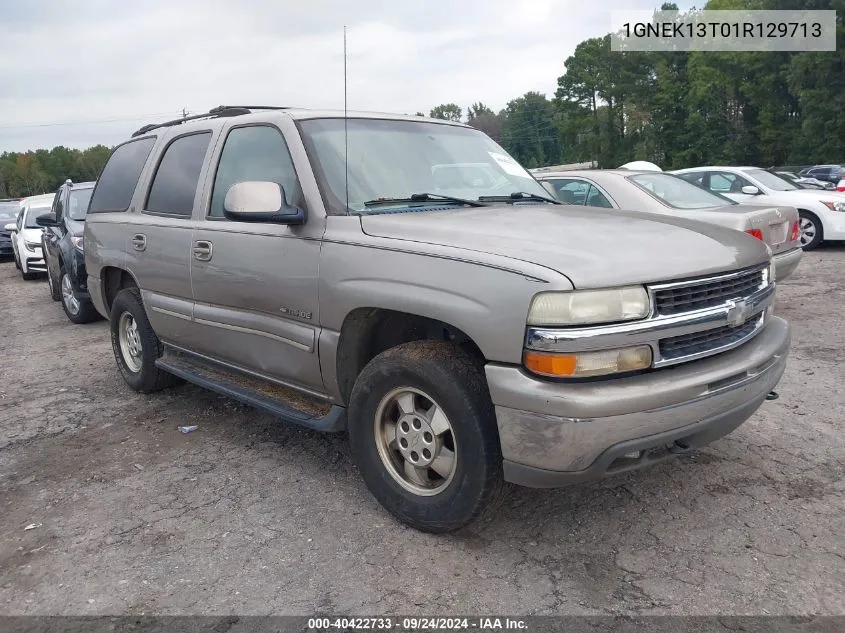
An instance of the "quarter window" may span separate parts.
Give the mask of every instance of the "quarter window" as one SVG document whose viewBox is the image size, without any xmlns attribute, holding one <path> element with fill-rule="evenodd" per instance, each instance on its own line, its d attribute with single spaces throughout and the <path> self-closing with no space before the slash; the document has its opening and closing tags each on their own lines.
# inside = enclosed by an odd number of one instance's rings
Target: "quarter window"
<svg viewBox="0 0 845 633">
<path fill-rule="evenodd" d="M 612 204 L 609 201 L 594 185 L 591 185 L 587 194 L 586 205 L 588 206 L 606 208 L 613 208 Z"/>
<path fill-rule="evenodd" d="M 234 184 L 247 181 L 261 181 L 277 183 L 284 188 L 286 201 L 292 205 L 298 196 L 297 178 L 289 151 L 284 139 L 278 130 L 269 126 L 264 125 L 235 128 L 230 131 L 221 154 L 216 174 L 209 212 L 209 217 L 224 218 L 223 206 L 226 194 Z"/>
<path fill-rule="evenodd" d="M 557 179 L 551 181 L 557 191 L 557 197 L 566 204 L 575 205 L 584 205 L 586 201 L 590 186 L 587 182 L 581 180 L 569 179 Z"/>
<path fill-rule="evenodd" d="M 146 210 L 150 212 L 189 217 L 192 212 L 200 174 L 211 137 L 210 131 L 180 137 L 171 142 L 165 151 L 159 164 L 147 199 Z"/>
<path fill-rule="evenodd" d="M 124 211 L 128 209 L 143 168 L 155 143 L 155 137 L 148 137 L 125 143 L 117 147 L 111 155 L 99 178 L 88 209 L 88 213 L 118 211 Z"/>
</svg>

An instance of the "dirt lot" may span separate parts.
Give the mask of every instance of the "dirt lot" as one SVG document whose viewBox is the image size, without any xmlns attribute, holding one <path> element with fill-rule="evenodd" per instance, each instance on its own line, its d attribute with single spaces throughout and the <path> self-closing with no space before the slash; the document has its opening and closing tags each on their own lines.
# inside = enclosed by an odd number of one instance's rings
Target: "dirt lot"
<svg viewBox="0 0 845 633">
<path fill-rule="evenodd" d="M 351 464 L 345 439 L 287 426 L 214 394 L 187 385 L 148 397 L 130 392 L 116 371 L 105 322 L 75 327 L 50 299 L 44 281 L 23 282 L 11 262 L 0 265 L 0 614 L 307 614 L 316 611 L 346 614 L 405 613 L 617 614 L 845 614 L 845 365 L 838 362 L 845 347 L 842 306 L 845 301 L 845 247 L 828 247 L 807 255 L 795 277 L 781 285 L 777 310 L 794 324 L 792 355 L 776 401 L 768 403 L 735 433 L 700 452 L 655 468 L 587 486 L 553 491 L 511 488 L 499 514 L 459 536 L 426 536 L 397 524 L 372 500 Z M 199 424 L 197 433 L 180 434 L 179 424 Z"/>
</svg>

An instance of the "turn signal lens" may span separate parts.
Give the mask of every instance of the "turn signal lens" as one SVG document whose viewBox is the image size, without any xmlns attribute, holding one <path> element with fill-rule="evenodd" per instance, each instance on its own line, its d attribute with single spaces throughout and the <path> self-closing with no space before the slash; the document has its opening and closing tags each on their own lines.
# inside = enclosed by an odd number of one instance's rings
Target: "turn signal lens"
<svg viewBox="0 0 845 633">
<path fill-rule="evenodd" d="M 652 350 L 648 345 L 634 347 L 567 354 L 538 352 L 526 349 L 524 356 L 524 364 L 527 369 L 536 374 L 551 377 L 575 378 L 590 377 L 641 370 L 650 367 L 652 362 Z"/>
<path fill-rule="evenodd" d="M 797 220 L 792 223 L 790 231 L 789 241 L 797 241 L 800 237 L 800 230 L 799 223 Z"/>
<path fill-rule="evenodd" d="M 748 234 L 757 239 L 762 241 L 763 239 L 762 231 L 759 229 L 750 229 L 745 231 Z"/>
</svg>

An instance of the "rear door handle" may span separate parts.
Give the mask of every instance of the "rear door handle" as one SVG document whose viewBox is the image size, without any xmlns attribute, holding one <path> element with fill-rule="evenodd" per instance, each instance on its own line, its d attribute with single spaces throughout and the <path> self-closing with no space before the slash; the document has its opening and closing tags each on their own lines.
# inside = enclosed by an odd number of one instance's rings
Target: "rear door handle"
<svg viewBox="0 0 845 633">
<path fill-rule="evenodd" d="M 136 251 L 144 251 L 146 247 L 146 236 L 142 234 L 135 234 L 132 239 L 132 243 L 133 247 Z"/>
<path fill-rule="evenodd" d="M 208 261 L 212 258 L 213 246 L 211 242 L 209 241 L 200 240 L 195 242 L 193 249 L 194 258 L 199 261 Z"/>
</svg>

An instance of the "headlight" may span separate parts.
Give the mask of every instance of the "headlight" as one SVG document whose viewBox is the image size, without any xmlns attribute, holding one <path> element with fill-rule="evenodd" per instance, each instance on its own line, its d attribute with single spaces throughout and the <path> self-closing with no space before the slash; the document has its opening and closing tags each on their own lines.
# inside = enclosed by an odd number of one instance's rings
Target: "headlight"
<svg viewBox="0 0 845 633">
<path fill-rule="evenodd" d="M 41 247 L 41 243 L 39 242 L 34 242 L 26 241 L 25 239 L 25 244 L 28 249 L 30 250 L 34 250 Z"/>
<path fill-rule="evenodd" d="M 73 244 L 78 250 L 83 251 L 83 239 L 82 235 L 77 237 L 75 236 L 70 238 Z"/>
<path fill-rule="evenodd" d="M 545 353 L 526 350 L 524 356 L 524 364 L 526 368 L 536 374 L 549 377 L 578 378 L 592 377 L 616 373 L 630 372 L 650 368 L 652 361 L 652 350 L 647 344 L 635 347 L 575 353 Z"/>
<path fill-rule="evenodd" d="M 650 313 L 650 301 L 645 289 L 642 285 L 609 289 L 562 292 L 547 292 L 536 295 L 532 301 L 528 317 L 528 324 L 534 326 L 552 326 L 593 324 L 632 320 L 645 318 Z"/>
<path fill-rule="evenodd" d="M 826 207 L 833 211 L 845 212 L 845 202 L 837 201 L 836 202 L 832 201 L 821 201 Z"/>
</svg>

